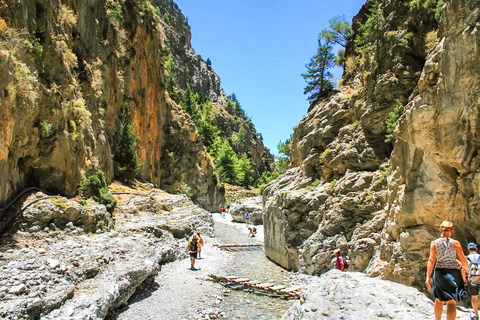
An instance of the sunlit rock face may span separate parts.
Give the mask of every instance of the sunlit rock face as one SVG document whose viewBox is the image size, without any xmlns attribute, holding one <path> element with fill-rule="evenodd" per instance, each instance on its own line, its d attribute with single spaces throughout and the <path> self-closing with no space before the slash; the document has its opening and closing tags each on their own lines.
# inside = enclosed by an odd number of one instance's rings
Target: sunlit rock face
<svg viewBox="0 0 480 320">
<path fill-rule="evenodd" d="M 110 183 L 115 177 L 114 155 L 118 141 L 120 108 L 127 104 L 131 110 L 138 147 L 140 170 L 137 178 L 153 183 L 167 191 L 188 193 L 195 202 L 212 211 L 217 210 L 219 203 L 225 203 L 224 194 L 215 176 L 213 163 L 191 118 L 182 109 L 167 90 L 167 80 L 173 76 L 176 88 L 181 94 L 189 85 L 194 92 L 203 94 L 212 101 L 215 123 L 219 129 L 232 135 L 243 127 L 246 132 L 243 143 L 235 150 L 240 157 L 244 152 L 251 155 L 254 179 L 260 177 L 263 171 L 273 171 L 273 157 L 263 144 L 252 123 L 224 112 L 228 98 L 220 86 L 220 79 L 210 66 L 192 49 L 190 27 L 176 4 L 170 0 L 141 1 L 135 0 L 98 2 L 94 1 L 43 1 L 27 0 L 0 4 L 0 126 L 0 203 L 4 204 L 21 190 L 33 186 L 69 196 L 74 195 L 83 178 L 101 169 Z M 175 66 L 173 74 L 169 74 L 166 64 L 169 58 Z"/>
<path fill-rule="evenodd" d="M 370 273 L 409 284 L 420 283 L 424 278 L 429 242 L 438 236 L 437 227 L 444 220 L 450 220 L 456 223 L 453 237 L 460 240 L 465 247 L 468 242 L 477 242 L 480 238 L 478 209 L 479 189 L 479 179 L 478 172 L 480 161 L 477 151 L 480 145 L 477 138 L 480 100 L 480 67 L 478 63 L 480 56 L 479 10 L 474 1 L 453 1 L 445 6 L 435 47 L 429 54 L 415 92 L 412 96 L 400 121 L 396 133 L 397 139 L 391 161 L 393 173 L 390 180 L 387 207 L 388 215 L 377 257 L 372 262 Z"/>
<path fill-rule="evenodd" d="M 285 267 L 313 274 L 323 273 L 330 268 L 332 251 L 337 247 L 350 258 L 352 268 L 371 275 L 423 288 L 429 245 L 438 235 L 437 229 L 440 222 L 446 219 L 456 222 L 454 237 L 464 243 L 480 239 L 478 212 L 478 180 L 476 173 L 480 164 L 477 137 L 480 83 L 479 49 L 480 36 L 478 23 L 480 12 L 475 1 L 457 0 L 447 2 L 442 11 L 438 25 L 431 12 L 417 7 L 394 10 L 391 2 L 384 2 L 385 46 L 378 52 L 380 59 L 373 58 L 345 73 L 339 92 L 313 106 L 295 129 L 292 145 L 292 169 L 265 188 L 264 197 L 265 252 L 273 260 Z M 396 44 L 392 38 L 394 26 L 416 24 L 418 32 L 407 48 Z M 399 104 L 404 106 L 391 142 L 385 142 L 386 122 L 395 105 Z M 368 8 L 364 7 L 354 21 L 364 21 Z M 353 53 L 351 42 L 346 51 Z"/>
</svg>

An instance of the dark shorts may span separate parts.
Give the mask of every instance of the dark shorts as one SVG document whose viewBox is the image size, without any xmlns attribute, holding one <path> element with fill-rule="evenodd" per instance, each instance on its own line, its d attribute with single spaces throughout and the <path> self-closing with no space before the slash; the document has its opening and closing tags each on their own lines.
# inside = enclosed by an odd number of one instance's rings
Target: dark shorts
<svg viewBox="0 0 480 320">
<path fill-rule="evenodd" d="M 433 283 L 433 298 L 442 301 L 447 301 L 454 300 L 458 302 L 462 300 L 467 292 L 464 283 L 461 273 L 460 269 L 442 269 L 438 268 L 434 270 Z"/>
<path fill-rule="evenodd" d="M 469 284 L 468 287 L 468 293 L 471 295 L 479 295 L 479 289 L 480 287 L 478 286 Z"/>
<path fill-rule="evenodd" d="M 192 253 L 191 251 L 190 253 L 190 257 L 197 258 L 197 252 Z"/>
</svg>

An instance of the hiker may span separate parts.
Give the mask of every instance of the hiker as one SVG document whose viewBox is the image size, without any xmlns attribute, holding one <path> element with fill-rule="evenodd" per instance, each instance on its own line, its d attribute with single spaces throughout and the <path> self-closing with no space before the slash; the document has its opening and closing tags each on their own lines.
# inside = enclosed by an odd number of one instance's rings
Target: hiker
<svg viewBox="0 0 480 320">
<path fill-rule="evenodd" d="M 191 265 L 190 270 L 200 270 L 196 268 L 195 267 L 195 261 L 197 257 L 197 253 L 198 249 L 200 246 L 200 244 L 198 240 L 198 237 L 195 233 L 190 241 L 189 239 L 189 241 L 187 245 L 187 250 L 186 250 L 189 254 L 190 255 L 190 259 Z"/>
<path fill-rule="evenodd" d="M 473 310 L 475 315 L 470 319 L 479 319 L 478 314 L 478 297 L 480 284 L 478 284 L 479 276 L 475 277 L 477 267 L 480 265 L 480 255 L 478 252 L 477 244 L 473 243 L 468 243 L 467 247 L 469 254 L 467 258 L 470 275 L 468 279 L 468 292 L 471 296 L 471 302 Z"/>
<path fill-rule="evenodd" d="M 197 231 L 198 241 L 200 245 L 198 247 L 198 259 L 202 259 L 201 256 L 202 246 L 203 248 L 204 243 L 203 238 L 201 236 L 201 232 L 199 231 Z"/>
<path fill-rule="evenodd" d="M 254 227 L 250 227 L 248 228 L 249 230 L 249 235 L 247 236 L 251 237 L 255 237 L 256 232 L 256 228 Z"/>
<path fill-rule="evenodd" d="M 250 214 L 248 213 L 246 213 L 245 218 L 247 229 L 249 226 Z"/>
<path fill-rule="evenodd" d="M 427 287 L 433 291 L 435 319 L 440 320 L 443 312 L 443 306 L 446 302 L 447 308 L 447 320 L 454 320 L 456 316 L 456 303 L 462 299 L 466 295 L 465 285 L 459 268 L 456 261 L 457 255 L 464 269 L 468 272 L 468 264 L 459 241 L 450 238 L 453 232 L 454 224 L 449 221 L 443 221 L 439 228 L 441 237 L 431 242 L 430 251 L 427 267 L 426 283 Z"/>
<path fill-rule="evenodd" d="M 333 254 L 336 257 L 335 262 L 335 268 L 342 271 L 345 271 L 345 260 L 343 256 L 340 255 L 341 251 L 340 249 L 336 249 Z"/>
<path fill-rule="evenodd" d="M 225 206 L 221 205 L 220 206 L 220 213 L 223 219 L 225 218 L 225 214 L 226 210 Z"/>
</svg>

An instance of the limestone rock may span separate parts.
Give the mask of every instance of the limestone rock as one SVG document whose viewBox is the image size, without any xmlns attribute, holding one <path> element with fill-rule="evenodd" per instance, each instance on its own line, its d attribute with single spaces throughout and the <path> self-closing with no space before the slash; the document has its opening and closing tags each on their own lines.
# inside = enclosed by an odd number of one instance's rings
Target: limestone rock
<svg viewBox="0 0 480 320">
<path fill-rule="evenodd" d="M 254 225 L 263 225 L 263 201 L 261 196 L 256 197 L 251 197 L 239 200 L 233 203 L 229 208 L 229 212 L 232 216 L 232 221 L 245 223 L 245 217 L 247 213 L 250 215 L 250 223 Z"/>
<path fill-rule="evenodd" d="M 302 288 L 302 298 L 291 307 L 282 318 L 282 320 L 305 319 L 344 319 L 348 320 L 361 319 L 378 319 L 382 318 L 402 320 L 407 319 L 431 319 L 434 311 L 432 301 L 416 289 L 397 283 L 368 277 L 364 274 L 356 272 L 341 272 L 337 270 L 333 270 L 319 277 L 312 277 L 307 285 Z M 457 310 L 457 317 L 467 317 L 468 313 Z"/>
</svg>

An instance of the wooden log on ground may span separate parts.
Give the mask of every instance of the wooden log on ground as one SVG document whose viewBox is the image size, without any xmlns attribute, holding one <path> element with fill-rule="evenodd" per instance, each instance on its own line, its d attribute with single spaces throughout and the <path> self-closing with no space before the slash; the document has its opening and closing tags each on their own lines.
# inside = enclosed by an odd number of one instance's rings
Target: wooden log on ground
<svg viewBox="0 0 480 320">
<path fill-rule="evenodd" d="M 213 244 L 213 246 L 215 246 L 219 248 L 223 248 L 238 247 L 256 247 L 263 246 L 263 244 Z"/>
</svg>

